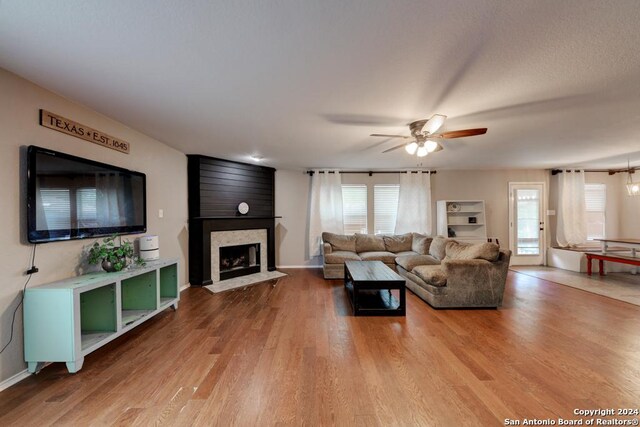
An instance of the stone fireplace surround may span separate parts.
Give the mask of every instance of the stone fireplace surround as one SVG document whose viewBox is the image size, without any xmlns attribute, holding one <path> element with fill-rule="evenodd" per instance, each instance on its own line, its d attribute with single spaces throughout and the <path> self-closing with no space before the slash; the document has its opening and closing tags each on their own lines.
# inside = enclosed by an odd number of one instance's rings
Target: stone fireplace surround
<svg viewBox="0 0 640 427">
<path fill-rule="evenodd" d="M 232 246 L 259 243 L 262 249 L 267 247 L 267 229 L 251 229 L 247 230 L 216 231 L 211 232 L 211 279 L 213 283 L 220 282 L 220 264 L 219 259 L 220 247 Z M 267 251 L 260 249 L 260 272 L 267 272 Z"/>
</svg>

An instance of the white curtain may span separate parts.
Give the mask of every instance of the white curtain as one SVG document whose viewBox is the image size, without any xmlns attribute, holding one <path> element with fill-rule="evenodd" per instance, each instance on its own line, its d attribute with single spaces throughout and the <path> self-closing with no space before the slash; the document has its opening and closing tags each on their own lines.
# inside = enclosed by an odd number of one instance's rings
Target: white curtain
<svg viewBox="0 0 640 427">
<path fill-rule="evenodd" d="M 343 225 L 343 207 L 341 175 L 337 170 L 330 174 L 329 171 L 315 171 L 311 177 L 310 220 L 308 241 L 309 247 L 309 256 L 316 256 L 320 255 L 322 232 L 329 232 L 342 234 L 344 230 Z"/>
<path fill-rule="evenodd" d="M 409 232 L 417 232 L 431 235 L 431 192 L 430 173 L 420 171 L 416 173 L 409 172 L 400 174 L 400 183 L 397 215 L 395 229 L 395 234 L 403 234 Z"/>
<path fill-rule="evenodd" d="M 558 175 L 557 227 L 556 238 L 559 245 L 563 247 L 575 246 L 585 243 L 587 239 L 586 210 L 585 203 L 585 178 L 584 171 L 564 171 Z"/>
<path fill-rule="evenodd" d="M 101 174 L 96 174 L 96 211 L 97 221 L 100 227 L 116 227 L 126 225 L 126 219 L 123 211 L 125 202 L 124 197 L 123 178 L 120 174 L 108 173 Z"/>
</svg>

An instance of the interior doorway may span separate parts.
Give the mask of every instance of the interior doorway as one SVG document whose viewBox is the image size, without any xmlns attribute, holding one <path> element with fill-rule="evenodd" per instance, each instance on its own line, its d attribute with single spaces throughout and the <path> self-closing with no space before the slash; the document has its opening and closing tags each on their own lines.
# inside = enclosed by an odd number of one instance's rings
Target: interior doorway
<svg viewBox="0 0 640 427">
<path fill-rule="evenodd" d="M 545 184 L 541 182 L 532 182 L 526 183 L 518 182 L 509 184 L 509 235 L 512 252 L 511 265 L 543 265 L 545 257 L 545 224 L 544 220 L 545 198 Z"/>
</svg>

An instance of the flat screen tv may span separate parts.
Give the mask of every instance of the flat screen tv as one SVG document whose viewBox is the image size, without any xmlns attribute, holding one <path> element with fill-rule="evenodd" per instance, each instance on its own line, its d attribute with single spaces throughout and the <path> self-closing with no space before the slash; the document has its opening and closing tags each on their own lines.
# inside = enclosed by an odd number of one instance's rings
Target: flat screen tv
<svg viewBox="0 0 640 427">
<path fill-rule="evenodd" d="M 146 233 L 146 175 L 141 173 L 35 146 L 29 146 L 27 157 L 27 215 L 28 241 L 34 243 L 87 238 L 119 234 Z"/>
</svg>

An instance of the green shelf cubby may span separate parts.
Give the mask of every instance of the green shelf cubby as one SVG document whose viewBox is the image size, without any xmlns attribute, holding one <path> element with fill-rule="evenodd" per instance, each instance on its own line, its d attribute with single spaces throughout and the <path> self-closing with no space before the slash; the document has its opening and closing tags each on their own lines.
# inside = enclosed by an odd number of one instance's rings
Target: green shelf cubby
<svg viewBox="0 0 640 427">
<path fill-rule="evenodd" d="M 133 323 L 157 309 L 157 286 L 156 279 L 157 275 L 154 270 L 149 272 L 122 280 L 121 287 L 122 325 L 126 326 Z"/>
<path fill-rule="evenodd" d="M 173 264 L 161 268 L 159 273 L 160 279 L 160 302 L 161 306 L 169 303 L 177 298 L 178 294 L 177 277 L 178 273 L 177 268 L 177 264 Z"/>
</svg>

